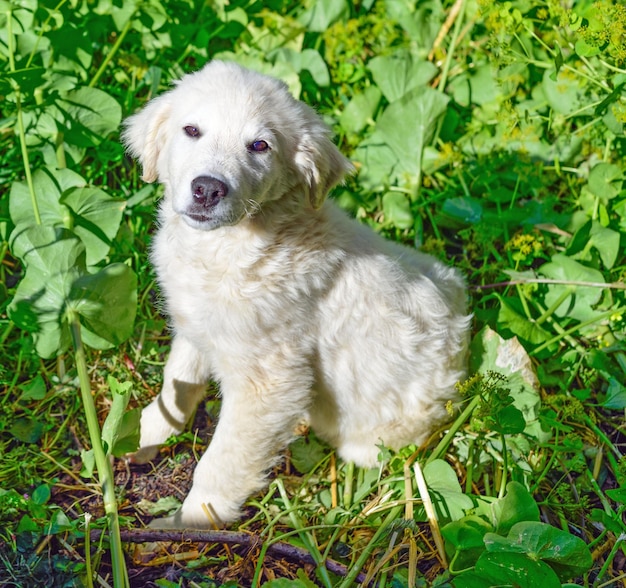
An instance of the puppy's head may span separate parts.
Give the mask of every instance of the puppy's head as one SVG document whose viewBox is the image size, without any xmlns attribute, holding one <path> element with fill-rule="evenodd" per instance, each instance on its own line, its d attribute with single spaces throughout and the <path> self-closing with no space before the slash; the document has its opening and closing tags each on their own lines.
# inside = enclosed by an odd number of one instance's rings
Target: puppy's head
<svg viewBox="0 0 626 588">
<path fill-rule="evenodd" d="M 143 168 L 143 180 L 150 182 L 158 180 L 165 185 L 168 204 L 192 227 L 207 230 L 233 224 L 262 210 L 264 202 L 298 194 L 305 198 L 310 207 L 319 209 L 330 189 L 353 167 L 329 139 L 329 130 L 312 109 L 292 97 L 282 82 L 228 62 L 212 61 L 199 72 L 183 77 L 172 90 L 149 102 L 145 109 L 127 119 L 122 137 L 130 153 L 139 160 Z"/>
</svg>

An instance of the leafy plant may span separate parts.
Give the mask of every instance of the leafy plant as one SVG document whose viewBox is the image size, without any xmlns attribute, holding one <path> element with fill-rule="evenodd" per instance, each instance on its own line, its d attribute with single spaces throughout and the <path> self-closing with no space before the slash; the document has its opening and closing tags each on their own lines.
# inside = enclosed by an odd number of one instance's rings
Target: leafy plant
<svg viewBox="0 0 626 588">
<path fill-rule="evenodd" d="M 548 583 L 557 587 L 571 578 L 588 587 L 618 580 L 624 551 L 625 463 L 622 453 L 626 363 L 624 324 L 626 97 L 625 41 L 626 14 L 620 1 L 488 0 L 400 0 L 202 3 L 195 0 L 99 1 L 89 4 L 43 0 L 6 1 L 0 11 L 2 189 L 0 204 L 0 339 L 3 348 L 0 435 L 6 528 L 0 554 L 13 568 L 56 575 L 59 586 L 84 569 L 60 552 L 46 560 L 31 555 L 61 508 L 74 512 L 63 490 L 41 499 L 62 472 L 105 473 L 109 458 L 132 448 L 138 389 L 156 390 L 167 344 L 146 259 L 157 188 L 141 186 L 138 170 L 125 160 L 117 135 L 120 120 L 179 76 L 213 58 L 233 59 L 285 80 L 295 94 L 317 108 L 336 132 L 337 141 L 359 171 L 333 194 L 342 207 L 387 236 L 450 260 L 467 272 L 477 333 L 472 344 L 469 380 L 461 385 L 461 411 L 444 436 L 423 448 L 410 447 L 395 454 L 381 447 L 387 465 L 366 472 L 338 462 L 312 437 L 294 444 L 292 464 L 304 477 L 277 472 L 279 481 L 249 503 L 251 516 L 241 525 L 261 539 L 261 552 L 246 556 L 216 547 L 190 560 L 188 568 L 208 569 L 224 585 L 310 585 L 313 575 L 274 562 L 267 550 L 278 542 L 307 546 L 318 574 L 314 581 L 344 587 L 357 580 L 396 586 L 429 586 Z M 159 466 L 177 472 L 192 459 L 199 434 L 194 430 L 171 441 Z M 69 517 L 66 541 L 82 542 L 82 518 Z M 334 559 L 345 567 L 343 575 L 325 571 L 324 563 Z M 164 586 L 189 580 L 181 575 L 157 579 Z M 440 524 L 446 549 L 432 547 Z M 549 542 L 571 555 L 566 562 L 550 550 Z M 76 370 L 64 366 L 76 344 Z M 78 374 L 85 408 L 74 399 Z M 80 465 L 76 446 L 91 445 Z M 212 400 L 205 409 L 212 420 L 217 414 Z M 93 440 L 82 439 L 87 419 Z M 417 468 L 427 488 L 417 489 Z M 422 505 L 431 501 L 434 515 Z"/>
</svg>

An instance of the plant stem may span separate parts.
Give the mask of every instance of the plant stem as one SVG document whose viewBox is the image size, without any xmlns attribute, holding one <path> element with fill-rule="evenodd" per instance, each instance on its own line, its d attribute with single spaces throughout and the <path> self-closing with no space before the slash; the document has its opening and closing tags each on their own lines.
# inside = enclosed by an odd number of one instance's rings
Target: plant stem
<svg viewBox="0 0 626 588">
<path fill-rule="evenodd" d="M 129 582 L 122 547 L 114 484 L 114 478 L 111 464 L 104 450 L 101 439 L 101 433 L 94 401 L 92 395 L 85 354 L 81 336 L 79 319 L 75 312 L 70 310 L 67 317 L 69 322 L 73 344 L 83 406 L 87 423 L 88 430 L 94 454 L 100 484 L 102 488 L 105 513 L 107 517 L 111 550 L 113 580 L 115 588 L 129 588 Z"/>
<path fill-rule="evenodd" d="M 20 88 L 16 81 L 12 83 L 15 96 L 16 114 L 21 151 L 24 168 L 26 182 L 29 190 L 36 224 L 41 225 L 42 223 L 33 183 L 30 165 L 28 150 L 26 142 L 25 131 L 21 102 L 21 95 Z M 15 73 L 15 61 L 13 41 L 12 20 L 12 11 L 9 10 L 6 15 L 7 19 L 7 43 L 9 62 L 9 70 Z"/>
<path fill-rule="evenodd" d="M 302 523 L 292 507 L 281 479 L 279 478 L 273 482 L 278 489 L 284 504 L 289 513 L 289 517 L 291 522 L 305 546 L 315 561 L 322 581 L 327 588 L 331 588 L 332 584 L 322 556 L 315 542 L 308 531 L 306 531 Z"/>
<path fill-rule="evenodd" d="M 351 568 L 349 572 L 341 583 L 338 588 L 349 588 L 353 585 L 361 569 L 377 545 L 381 535 L 387 532 L 390 524 L 401 515 L 403 506 L 397 506 L 392 508 L 383 522 L 374 534 L 368 544 L 363 550 L 357 560 Z"/>
<path fill-rule="evenodd" d="M 101 77 L 121 45 L 125 37 L 131 29 L 132 23 L 135 13 L 133 12 L 129 18 L 110 51 L 106 56 L 96 73 L 90 82 L 88 87 L 95 87 Z"/>
<path fill-rule="evenodd" d="M 568 329 L 563 331 L 563 333 L 556 336 L 540 345 L 529 353 L 530 356 L 534 356 L 541 351 L 546 348 L 577 331 L 587 326 L 608 318 L 614 314 L 617 313 L 623 312 L 624 308 L 620 307 L 619 308 L 607 311 L 591 319 L 582 322 Z"/>
<path fill-rule="evenodd" d="M 442 456 L 446 451 L 453 437 L 469 418 L 482 399 L 479 395 L 475 395 L 458 418 L 455 420 L 453 424 L 426 461 L 426 465 Z"/>
</svg>

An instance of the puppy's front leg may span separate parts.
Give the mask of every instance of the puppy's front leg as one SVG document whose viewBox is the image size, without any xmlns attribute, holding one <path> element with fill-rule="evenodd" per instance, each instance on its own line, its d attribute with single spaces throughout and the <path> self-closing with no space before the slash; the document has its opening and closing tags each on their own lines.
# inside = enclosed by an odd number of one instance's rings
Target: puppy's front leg
<svg viewBox="0 0 626 588">
<path fill-rule="evenodd" d="M 181 432 L 201 399 L 209 376 L 209 370 L 205 360 L 195 347 L 182 337 L 176 336 L 173 341 L 169 358 L 165 367 L 162 391 L 142 412 L 141 417 L 139 450 L 129 458 L 136 463 L 144 463 L 154 458 L 159 448 L 170 436 Z"/>
<path fill-rule="evenodd" d="M 241 506 L 246 499 L 265 485 L 267 472 L 277 461 L 281 451 L 293 439 L 296 425 L 307 410 L 310 386 L 308 379 L 303 377 L 261 386 L 245 380 L 222 382 L 222 407 L 217 428 L 208 449 L 199 462 L 195 470 L 192 487 L 180 510 L 171 517 L 153 521 L 151 526 L 158 528 L 208 528 L 235 520 L 239 517 Z"/>
</svg>

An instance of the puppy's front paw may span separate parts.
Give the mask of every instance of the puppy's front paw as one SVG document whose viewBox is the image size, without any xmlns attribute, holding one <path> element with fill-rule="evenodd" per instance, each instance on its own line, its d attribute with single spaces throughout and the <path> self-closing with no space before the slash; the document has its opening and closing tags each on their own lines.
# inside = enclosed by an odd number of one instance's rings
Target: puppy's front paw
<svg viewBox="0 0 626 588">
<path fill-rule="evenodd" d="M 124 455 L 127 461 L 131 463 L 140 464 L 148 463 L 157 457 L 159 450 L 159 446 L 149 446 L 147 447 L 140 447 L 136 452 Z"/>
<path fill-rule="evenodd" d="M 208 495 L 204 501 L 196 496 L 196 492 L 192 489 L 182 506 L 174 515 L 153 520 L 148 526 L 155 529 L 190 529 L 209 530 L 222 527 L 227 523 L 234 521 L 240 517 L 240 511 L 238 505 L 219 499 L 211 499 Z"/>
</svg>

